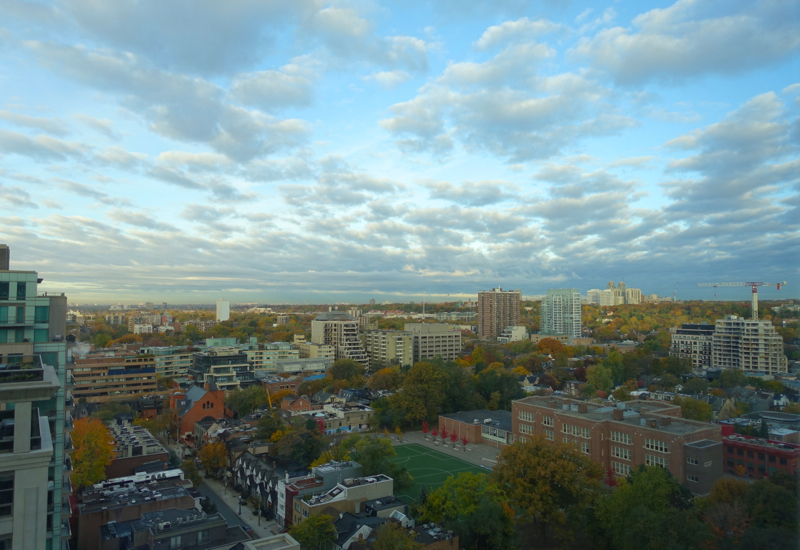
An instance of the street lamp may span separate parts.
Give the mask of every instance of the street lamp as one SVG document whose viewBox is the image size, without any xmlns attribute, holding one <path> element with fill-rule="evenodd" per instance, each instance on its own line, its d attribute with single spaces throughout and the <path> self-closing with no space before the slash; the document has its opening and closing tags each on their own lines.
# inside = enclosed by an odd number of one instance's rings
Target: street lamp
<svg viewBox="0 0 800 550">
<path fill-rule="evenodd" d="M 241 496 L 239 496 L 239 501 L 238 499 L 239 505 L 239 515 L 241 515 L 242 511 L 242 506 L 243 500 Z"/>
</svg>

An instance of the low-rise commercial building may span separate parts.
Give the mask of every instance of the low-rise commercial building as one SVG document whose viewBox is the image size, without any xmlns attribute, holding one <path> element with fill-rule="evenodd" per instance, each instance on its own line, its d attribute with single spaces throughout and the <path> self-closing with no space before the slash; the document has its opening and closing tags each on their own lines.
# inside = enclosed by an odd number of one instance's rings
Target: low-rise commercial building
<svg viewBox="0 0 800 550">
<path fill-rule="evenodd" d="M 334 360 L 327 358 L 309 358 L 303 359 L 280 360 L 276 362 L 275 373 L 280 374 L 294 375 L 301 374 L 319 374 L 323 373 L 332 366 Z"/>
<path fill-rule="evenodd" d="M 509 326 L 504 329 L 498 338 L 498 342 L 503 343 L 507 343 L 525 340 L 528 339 L 527 327 L 523 326 Z"/>
<path fill-rule="evenodd" d="M 361 502 L 393 496 L 393 479 L 381 473 L 373 476 L 354 478 L 345 478 L 327 491 L 307 495 L 294 499 L 293 524 L 301 523 L 304 519 L 324 513 L 334 516 L 344 513 L 357 513 L 361 511 Z"/>
<path fill-rule="evenodd" d="M 295 416 L 306 416 L 316 421 L 324 421 L 325 428 L 324 433 L 328 435 L 340 433 L 348 433 L 365 431 L 369 430 L 374 419 L 375 411 L 367 406 L 348 403 L 333 403 L 324 405 L 319 409 L 311 408 L 307 411 L 296 411 Z"/>
<path fill-rule="evenodd" d="M 71 370 L 75 386 L 72 394 L 75 399 L 85 398 L 89 403 L 99 403 L 117 400 L 132 400 L 144 395 L 157 392 L 155 360 L 153 356 L 138 354 L 128 351 L 116 351 L 104 350 L 89 353 L 85 357 L 74 357 L 74 365 Z"/>
<path fill-rule="evenodd" d="M 313 468 L 311 474 L 294 477 L 288 477 L 278 480 L 277 487 L 277 494 L 276 519 L 279 526 L 287 528 L 293 524 L 295 500 L 308 494 L 325 491 L 334 487 L 340 480 L 358 477 L 362 465 L 352 461 L 342 462 L 333 461 Z"/>
<path fill-rule="evenodd" d="M 459 439 L 466 438 L 468 443 L 476 444 L 480 443 L 495 447 L 502 447 L 513 442 L 513 426 L 510 412 L 502 410 L 484 410 L 464 411 L 438 416 L 438 430 L 440 434 L 445 430 L 448 434 L 456 433 Z"/>
<path fill-rule="evenodd" d="M 512 406 L 513 438 L 523 440 L 542 435 L 547 440 L 569 443 L 605 468 L 610 468 L 619 475 L 626 475 L 640 464 L 661 466 L 669 469 L 674 477 L 696 494 L 707 494 L 714 482 L 722 475 L 722 439 L 719 426 L 680 418 L 680 407 L 671 404 L 646 401 L 630 401 L 611 406 L 557 397 L 533 397 L 513 401 Z"/>
<path fill-rule="evenodd" d="M 724 449 L 724 469 L 726 473 L 737 476 L 743 476 L 754 479 L 758 479 L 772 475 L 777 471 L 784 471 L 795 477 L 800 471 L 800 445 L 755 437 L 733 434 L 733 426 L 723 426 L 726 434 L 722 441 Z"/>
<path fill-rule="evenodd" d="M 144 428 L 122 419 L 108 422 L 109 432 L 115 442 L 114 459 L 105 469 L 107 479 L 134 475 L 140 466 L 157 461 L 162 463 L 161 470 L 165 470 L 169 462 L 169 455 L 163 445 Z"/>
</svg>

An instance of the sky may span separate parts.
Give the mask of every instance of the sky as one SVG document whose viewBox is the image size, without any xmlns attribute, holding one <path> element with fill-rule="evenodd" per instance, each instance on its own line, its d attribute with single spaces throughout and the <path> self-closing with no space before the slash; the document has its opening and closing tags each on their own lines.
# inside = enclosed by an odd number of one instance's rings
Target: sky
<svg viewBox="0 0 800 550">
<path fill-rule="evenodd" d="M 386 301 L 453 301 L 496 287 L 522 290 L 523 296 L 543 295 L 548 288 L 603 289 L 608 281 L 679 299 L 749 299 L 749 289 L 696 288 L 696 283 L 738 281 L 789 282 L 784 290 L 762 289 L 763 298 L 800 297 L 800 0 L 680 0 L 676 2 L 464 1 L 180 0 L 62 0 L 54 3 L 0 0 L 0 241 L 12 247 L 12 269 L 39 270 L 45 291 L 64 292 L 76 303 L 215 302 L 308 303 Z"/>
</svg>

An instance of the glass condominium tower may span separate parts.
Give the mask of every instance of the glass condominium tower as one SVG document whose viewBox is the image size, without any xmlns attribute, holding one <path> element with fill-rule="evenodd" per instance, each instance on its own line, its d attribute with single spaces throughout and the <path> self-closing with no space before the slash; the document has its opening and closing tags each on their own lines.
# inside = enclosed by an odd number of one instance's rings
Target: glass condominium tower
<svg viewBox="0 0 800 550">
<path fill-rule="evenodd" d="M 581 295 L 577 289 L 548 289 L 547 293 L 542 302 L 541 327 L 541 335 L 568 335 L 570 344 L 573 339 L 581 337 Z"/>
<path fill-rule="evenodd" d="M 22 546 L 17 546 L 20 536 L 14 536 L 15 548 L 53 550 L 68 550 L 70 534 L 70 509 L 69 498 L 72 493 L 69 477 L 72 468 L 70 459 L 73 403 L 67 378 L 66 351 L 66 321 L 67 299 L 65 295 L 39 294 L 37 286 L 43 281 L 35 271 L 10 270 L 10 251 L 8 246 L 0 243 L 0 374 L 5 370 L 7 379 L 16 383 L 19 376 L 29 376 L 27 370 L 33 365 L 40 365 L 53 387 L 57 380 L 58 388 L 48 398 L 42 399 L 44 393 L 32 394 L 36 398 L 27 405 L 38 412 L 40 418 L 46 418 L 53 452 L 47 468 L 46 491 L 46 519 L 37 524 L 44 525 L 44 532 L 37 532 L 36 537 L 24 536 Z M 0 508 L 0 539 L 11 536 L 18 519 L 13 516 L 24 511 L 26 515 L 37 508 L 29 502 L 32 492 L 20 496 L 25 505 L 15 501 L 11 508 Z M 17 452 L 17 442 L 11 445 L 13 452 L 4 447 L 0 438 L 0 481 L 5 473 L 12 486 L 20 484 L 20 476 L 15 477 L 13 471 L 2 471 L 4 459 L 9 466 L 15 464 L 11 459 Z M 0 402 L 0 415 L 19 407 L 10 397 L 12 393 L 7 391 Z M 13 428 L 0 437 L 14 437 Z"/>
</svg>

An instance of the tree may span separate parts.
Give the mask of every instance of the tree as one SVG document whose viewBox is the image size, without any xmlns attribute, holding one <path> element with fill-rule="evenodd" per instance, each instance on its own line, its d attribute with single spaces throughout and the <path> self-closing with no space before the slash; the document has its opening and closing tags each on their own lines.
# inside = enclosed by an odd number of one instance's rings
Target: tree
<svg viewBox="0 0 800 550">
<path fill-rule="evenodd" d="M 586 372 L 587 376 L 587 380 L 590 385 L 597 390 L 609 392 L 613 386 L 613 374 L 611 370 L 602 365 L 593 365 L 588 368 Z"/>
<path fill-rule="evenodd" d="M 449 380 L 448 374 L 440 367 L 429 362 L 417 362 L 409 371 L 403 383 L 402 389 L 389 397 L 389 405 L 400 412 L 407 423 L 420 422 L 427 419 L 433 419 L 439 413 L 445 398 Z"/>
<path fill-rule="evenodd" d="M 425 545 L 415 542 L 415 537 L 407 529 L 403 528 L 400 524 L 392 522 L 386 522 L 377 529 L 376 538 L 372 546 L 373 550 L 419 550 Z"/>
<path fill-rule="evenodd" d="M 168 441 L 172 438 L 177 437 L 180 424 L 180 417 L 179 417 L 176 409 L 166 409 L 161 413 L 163 414 L 157 418 L 162 431 L 166 433 Z"/>
<path fill-rule="evenodd" d="M 392 391 L 398 388 L 402 384 L 403 376 L 398 368 L 383 368 L 374 373 L 370 378 L 368 386 L 374 390 L 383 390 Z"/>
<path fill-rule="evenodd" d="M 793 414 L 800 414 L 800 402 L 795 402 L 797 403 L 791 403 L 787 405 L 783 408 L 782 412 Z"/>
<path fill-rule="evenodd" d="M 297 540 L 303 550 L 327 550 L 336 539 L 338 535 L 331 516 L 322 514 L 311 516 L 299 523 L 292 526 L 289 531 L 290 535 Z"/>
<path fill-rule="evenodd" d="M 361 475 L 366 476 L 381 474 L 389 476 L 394 480 L 394 487 L 401 490 L 413 485 L 413 479 L 408 473 L 407 469 L 390 460 L 397 456 L 389 438 L 377 438 L 371 439 L 363 438 L 355 445 L 358 452 L 358 462 L 362 465 Z"/>
<path fill-rule="evenodd" d="M 225 445 L 221 440 L 217 442 L 203 446 L 199 454 L 199 458 L 206 472 L 214 475 L 218 475 L 220 471 L 227 467 L 228 463 L 228 453 Z"/>
<path fill-rule="evenodd" d="M 538 352 L 548 354 L 552 356 L 560 352 L 564 351 L 564 345 L 559 341 L 555 339 L 551 338 L 545 338 L 539 341 L 536 348 Z"/>
<path fill-rule="evenodd" d="M 746 386 L 748 383 L 747 377 L 743 370 L 736 368 L 728 368 L 721 371 L 719 378 L 719 385 L 722 387 L 729 387 Z"/>
<path fill-rule="evenodd" d="M 316 460 L 322 453 L 324 445 L 320 431 L 317 428 L 309 429 L 305 427 L 296 427 L 281 437 L 277 445 L 278 451 L 281 456 L 288 457 L 306 467 Z"/>
<path fill-rule="evenodd" d="M 281 417 L 278 413 L 271 411 L 271 412 L 264 414 L 256 426 L 256 438 L 260 440 L 269 441 L 273 434 L 278 431 L 284 429 L 285 425 Z"/>
<path fill-rule="evenodd" d="M 673 403 L 681 406 L 681 414 L 683 418 L 698 421 L 711 421 L 713 418 L 713 408 L 711 404 L 698 400 L 686 397 L 684 398 L 677 396 L 673 399 Z"/>
<path fill-rule="evenodd" d="M 96 349 L 103 348 L 110 343 L 112 339 L 110 335 L 105 333 L 99 333 L 93 338 L 93 343 Z"/>
<path fill-rule="evenodd" d="M 239 418 L 246 416 L 268 402 L 267 395 L 265 388 L 259 384 L 244 389 L 238 388 L 229 392 L 226 398 L 226 406 Z"/>
<path fill-rule="evenodd" d="M 708 382 L 704 379 L 695 377 L 690 379 L 682 384 L 682 393 L 692 394 L 707 393 L 709 388 Z"/>
<path fill-rule="evenodd" d="M 627 387 L 623 386 L 614 391 L 612 394 L 615 400 L 623 402 L 634 400 L 633 396 L 631 396 L 630 391 Z"/>
<path fill-rule="evenodd" d="M 365 371 L 364 367 L 359 363 L 350 359 L 340 359 L 335 361 L 327 373 L 335 380 L 349 380 L 358 376 L 363 376 Z"/>
<path fill-rule="evenodd" d="M 185 474 L 185 478 L 192 482 L 193 487 L 198 487 L 201 482 L 201 477 L 195 463 L 194 459 L 188 459 L 183 461 L 181 468 Z"/>
<path fill-rule="evenodd" d="M 105 468 L 113 461 L 115 444 L 107 427 L 103 422 L 97 419 L 82 418 L 75 422 L 72 437 L 74 450 L 71 456 L 74 469 L 70 479 L 75 486 L 79 490 L 105 479 Z"/>
<path fill-rule="evenodd" d="M 656 466 L 641 466 L 631 472 L 629 478 L 619 478 L 616 490 L 600 499 L 596 507 L 597 519 L 611 547 L 621 550 L 631 550 L 643 548 L 700 548 L 709 536 L 707 528 L 700 521 L 696 510 L 692 509 L 690 492 L 673 478 L 667 469 Z M 664 546 L 668 540 L 672 546 Z"/>
<path fill-rule="evenodd" d="M 589 459 L 569 444 L 558 442 L 550 444 L 541 435 L 524 442 L 517 442 L 504 448 L 499 455 L 497 464 L 489 479 L 508 495 L 509 502 L 524 519 L 536 522 L 540 527 L 544 539 L 548 526 L 553 527 L 560 538 L 569 538 L 571 534 L 568 523 L 579 519 L 594 502 L 597 490 L 601 484 L 603 473 L 601 466 Z"/>
</svg>

